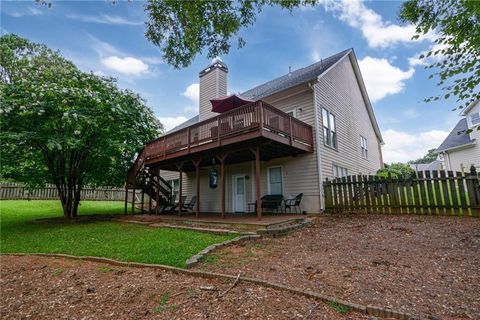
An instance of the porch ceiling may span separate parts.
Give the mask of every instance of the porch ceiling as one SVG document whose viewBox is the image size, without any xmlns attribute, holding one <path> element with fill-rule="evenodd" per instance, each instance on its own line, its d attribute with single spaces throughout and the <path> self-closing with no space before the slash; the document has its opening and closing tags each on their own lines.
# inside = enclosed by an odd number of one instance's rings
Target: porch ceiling
<svg viewBox="0 0 480 320">
<path fill-rule="evenodd" d="M 195 153 L 177 157 L 170 159 L 157 159 L 157 161 L 147 161 L 147 166 L 154 168 L 160 168 L 161 170 L 178 171 L 177 165 L 183 163 L 182 171 L 185 172 L 195 171 L 195 167 L 192 161 L 194 159 L 201 159 L 200 167 L 207 167 L 212 165 L 212 159 L 217 155 L 228 153 L 224 163 L 228 165 L 256 160 L 255 155 L 249 150 L 259 145 L 260 151 L 260 157 L 261 161 L 268 161 L 275 158 L 290 156 L 294 156 L 308 152 L 264 137 L 259 137 L 247 141 L 243 141 L 225 146 L 206 150 Z M 217 165 L 219 163 L 218 159 L 215 159 Z"/>
</svg>

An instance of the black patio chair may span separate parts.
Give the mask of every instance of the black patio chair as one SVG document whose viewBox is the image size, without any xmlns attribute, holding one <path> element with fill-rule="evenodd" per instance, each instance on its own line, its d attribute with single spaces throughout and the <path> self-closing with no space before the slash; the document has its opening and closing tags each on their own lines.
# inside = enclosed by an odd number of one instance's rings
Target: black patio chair
<svg viewBox="0 0 480 320">
<path fill-rule="evenodd" d="M 182 196 L 179 202 L 179 203 L 170 204 L 164 207 L 162 211 L 162 213 L 169 212 L 167 213 L 172 213 L 176 211 L 179 207 L 179 205 L 182 209 L 185 204 L 187 196 Z"/>
<path fill-rule="evenodd" d="M 190 212 L 194 212 L 193 211 L 196 201 L 197 197 L 195 196 L 193 196 L 189 202 L 190 203 L 184 204 L 182 206 L 182 211 Z"/>
<path fill-rule="evenodd" d="M 288 208 L 290 214 L 292 212 L 292 208 L 293 208 L 295 213 L 300 213 L 301 213 L 300 206 L 303 195 L 303 193 L 299 193 L 295 198 L 285 200 L 285 212 Z M 297 211 L 298 208 L 298 212 Z"/>
</svg>

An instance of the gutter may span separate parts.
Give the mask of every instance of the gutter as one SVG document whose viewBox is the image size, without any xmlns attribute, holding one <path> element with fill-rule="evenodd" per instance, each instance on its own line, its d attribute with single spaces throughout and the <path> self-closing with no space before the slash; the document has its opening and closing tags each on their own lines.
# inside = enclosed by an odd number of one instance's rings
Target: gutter
<svg viewBox="0 0 480 320">
<path fill-rule="evenodd" d="M 476 142 L 476 139 L 474 139 L 469 142 L 465 144 L 448 148 L 441 150 L 437 150 L 438 153 L 442 153 L 447 152 L 459 150 L 470 147 L 475 146 Z"/>
<path fill-rule="evenodd" d="M 313 97 L 313 103 L 315 126 L 315 141 L 316 145 L 317 163 L 319 182 L 318 180 L 319 186 L 319 193 L 320 208 L 322 212 L 325 208 L 323 196 L 323 182 L 322 165 L 320 149 L 320 141 L 318 111 L 318 109 L 314 85 L 319 81 L 317 79 L 314 83 L 310 82 L 308 84 L 308 88 L 312 89 Z"/>
</svg>

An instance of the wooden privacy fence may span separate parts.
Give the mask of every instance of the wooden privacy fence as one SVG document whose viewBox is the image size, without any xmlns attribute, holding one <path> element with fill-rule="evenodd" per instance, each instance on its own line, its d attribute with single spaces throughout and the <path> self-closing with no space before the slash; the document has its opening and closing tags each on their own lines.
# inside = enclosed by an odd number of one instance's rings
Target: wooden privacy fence
<svg viewBox="0 0 480 320">
<path fill-rule="evenodd" d="M 0 183 L 0 199 L 23 199 L 40 200 L 59 199 L 58 192 L 54 185 L 49 184 L 42 188 L 29 189 L 22 184 L 16 183 Z M 81 191 L 81 200 L 101 200 L 124 201 L 125 195 L 125 190 L 120 188 L 101 187 L 97 188 L 86 186 Z"/>
<path fill-rule="evenodd" d="M 348 211 L 370 213 L 393 213 L 433 215 L 439 214 L 444 215 L 459 215 L 480 216 L 480 175 L 476 173 L 464 174 L 460 172 L 444 171 L 427 171 L 416 173 L 416 177 L 411 179 L 383 178 L 376 176 L 366 176 L 362 175 L 345 177 L 333 180 L 327 180 L 323 183 L 326 210 L 331 212 Z"/>
</svg>

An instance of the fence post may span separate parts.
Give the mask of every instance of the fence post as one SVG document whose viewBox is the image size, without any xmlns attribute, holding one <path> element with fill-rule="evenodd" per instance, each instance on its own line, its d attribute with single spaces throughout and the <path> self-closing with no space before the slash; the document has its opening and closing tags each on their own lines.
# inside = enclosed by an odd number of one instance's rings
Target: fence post
<svg viewBox="0 0 480 320">
<path fill-rule="evenodd" d="M 475 216 L 480 216 L 480 181 L 479 174 L 477 174 L 475 168 L 471 168 L 470 173 L 470 175 L 466 177 L 466 183 L 469 199 L 471 210 L 472 215 Z"/>
</svg>

